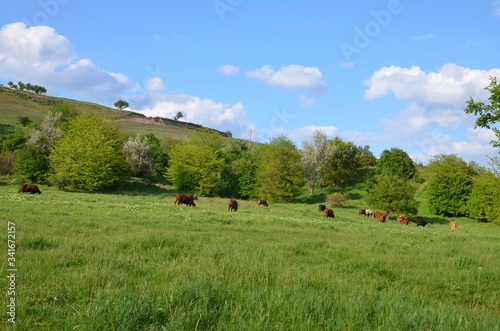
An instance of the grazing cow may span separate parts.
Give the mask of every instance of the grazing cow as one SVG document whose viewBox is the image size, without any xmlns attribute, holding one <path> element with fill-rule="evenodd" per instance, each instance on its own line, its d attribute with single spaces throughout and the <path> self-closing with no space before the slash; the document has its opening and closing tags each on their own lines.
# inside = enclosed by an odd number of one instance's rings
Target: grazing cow
<svg viewBox="0 0 500 331">
<path fill-rule="evenodd" d="M 397 216 L 397 221 L 401 223 L 405 217 L 406 216 Z"/>
<path fill-rule="evenodd" d="M 426 227 L 424 226 L 430 223 L 426 221 L 425 221 L 422 216 L 418 216 L 417 219 L 417 226 L 419 226 Z"/>
<path fill-rule="evenodd" d="M 374 217 L 374 211 L 369 209 L 366 209 L 365 211 L 365 215 L 371 217 L 369 216 Z"/>
<path fill-rule="evenodd" d="M 324 205 L 320 204 L 318 209 L 319 209 L 320 212 L 322 212 L 326 209 L 326 205 Z"/>
<path fill-rule="evenodd" d="M 229 210 L 236 212 L 238 208 L 238 202 L 235 200 L 231 199 L 229 202 L 228 212 L 229 211 L 231 211 Z"/>
<path fill-rule="evenodd" d="M 329 218 L 333 218 L 335 217 L 334 212 L 332 209 L 325 208 L 323 212 L 324 212 L 324 217 Z"/>
<path fill-rule="evenodd" d="M 197 195 L 190 195 L 181 193 L 177 193 L 176 195 L 176 199 L 174 203 L 174 205 L 178 204 L 179 205 L 184 204 L 195 207 L 196 205 L 194 202 L 194 200 L 198 200 Z"/>
<path fill-rule="evenodd" d="M 408 217 L 404 216 L 403 217 L 401 221 L 401 222 L 403 225 L 407 225 L 411 224 L 411 223 Z"/>
<path fill-rule="evenodd" d="M 380 222 L 385 222 L 387 218 L 388 212 L 375 212 L 375 217 L 379 219 Z"/>
<path fill-rule="evenodd" d="M 38 187 L 39 186 L 32 184 L 28 184 L 22 183 L 19 185 L 19 189 L 18 192 L 29 192 L 32 194 L 39 193 L 37 194 L 42 194 L 42 193 Z"/>
<path fill-rule="evenodd" d="M 366 215 L 366 209 L 359 209 L 359 215 Z"/>
<path fill-rule="evenodd" d="M 267 201 L 264 199 L 258 199 L 258 206 L 261 205 L 265 205 L 263 206 L 268 207 Z"/>
</svg>

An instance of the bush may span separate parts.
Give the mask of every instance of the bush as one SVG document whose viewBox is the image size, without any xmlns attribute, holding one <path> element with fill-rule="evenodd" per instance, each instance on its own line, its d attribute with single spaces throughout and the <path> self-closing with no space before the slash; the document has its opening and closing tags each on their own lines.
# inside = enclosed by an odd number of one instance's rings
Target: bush
<svg viewBox="0 0 500 331">
<path fill-rule="evenodd" d="M 330 194 L 326 196 L 326 198 L 325 202 L 332 204 L 335 207 L 339 208 L 344 207 L 347 202 L 348 200 L 349 202 L 349 194 L 345 194 L 337 192 L 337 193 Z"/>
<path fill-rule="evenodd" d="M 15 154 L 12 152 L 5 152 L 7 153 L 0 154 L 0 174 L 5 175 L 11 175 L 15 173 L 15 164 L 14 166 L 15 158 Z"/>
<path fill-rule="evenodd" d="M 38 183 L 43 182 L 47 179 L 48 173 L 50 168 L 49 163 L 47 157 L 40 152 L 35 146 L 27 144 L 23 149 L 16 152 L 15 163 L 16 172 L 21 176 L 29 181 Z"/>
</svg>

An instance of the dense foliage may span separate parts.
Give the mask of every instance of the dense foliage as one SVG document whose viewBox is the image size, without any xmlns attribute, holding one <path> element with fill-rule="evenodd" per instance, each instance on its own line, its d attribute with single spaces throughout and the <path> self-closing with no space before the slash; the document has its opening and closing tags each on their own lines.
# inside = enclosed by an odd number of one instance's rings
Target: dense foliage
<svg viewBox="0 0 500 331">
<path fill-rule="evenodd" d="M 106 121 L 92 113 L 87 113 L 77 117 L 75 120 L 70 123 L 64 137 L 57 140 L 49 157 L 55 174 L 69 183 L 70 188 L 82 189 L 88 191 L 96 191 L 118 182 L 124 173 L 125 163 L 121 150 L 123 142 L 123 136 Z"/>
<path fill-rule="evenodd" d="M 399 148 L 392 148 L 389 150 L 384 150 L 381 154 L 380 158 L 377 165 L 377 172 L 382 175 L 395 176 L 406 179 L 411 179 L 415 175 L 416 171 L 415 165 L 413 161 L 406 152 Z"/>
<path fill-rule="evenodd" d="M 369 191 L 369 193 L 366 199 L 367 204 L 373 209 L 385 211 L 391 213 L 410 214 L 415 215 L 418 211 L 418 201 L 415 200 L 414 196 L 416 189 L 409 180 L 396 176 L 378 176 L 376 179 L 376 183 Z"/>
</svg>

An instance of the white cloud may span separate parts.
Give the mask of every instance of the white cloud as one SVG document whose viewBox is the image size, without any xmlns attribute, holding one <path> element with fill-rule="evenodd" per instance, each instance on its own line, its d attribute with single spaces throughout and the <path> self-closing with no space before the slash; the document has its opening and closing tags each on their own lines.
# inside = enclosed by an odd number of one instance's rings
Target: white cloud
<svg viewBox="0 0 500 331">
<path fill-rule="evenodd" d="M 424 40 L 433 39 L 435 36 L 431 33 L 426 34 L 417 36 L 414 36 L 410 39 L 415 40 Z"/>
<path fill-rule="evenodd" d="M 306 67 L 299 65 L 291 65 L 284 67 L 277 71 L 270 65 L 264 65 L 263 67 L 247 73 L 247 76 L 261 80 L 271 85 L 287 88 L 307 88 L 320 95 L 324 94 L 328 91 L 328 87 L 323 78 L 323 76 L 319 69 L 314 67 Z"/>
<path fill-rule="evenodd" d="M 24 23 L 13 23 L 4 26 L 0 31 L 0 76 L 11 79 L 24 81 L 39 85 L 43 85 L 48 88 L 63 88 L 77 95 L 89 97 L 95 100 L 110 103 L 117 100 L 123 92 L 137 88 L 137 84 L 133 84 L 122 74 L 108 72 L 98 67 L 89 59 L 79 59 L 71 44 L 65 37 L 58 35 L 53 28 L 46 26 L 36 26 L 28 28 Z"/>
<path fill-rule="evenodd" d="M 182 112 L 184 116 L 181 120 L 225 131 L 230 130 L 235 136 L 239 136 L 247 134 L 252 125 L 247 122 L 245 109 L 242 103 L 237 103 L 231 106 L 208 99 L 204 99 L 184 94 L 159 94 L 155 103 L 151 106 L 143 108 L 137 111 L 151 117 L 173 118 L 178 111 Z"/>
<path fill-rule="evenodd" d="M 483 88 L 488 85 L 490 76 L 500 76 L 500 69 L 482 70 L 477 70 L 466 68 L 453 64 L 446 64 L 439 71 L 426 73 L 417 66 L 413 66 L 409 69 L 398 67 L 397 66 L 385 67 L 377 71 L 369 78 L 364 82 L 369 87 L 365 92 L 365 97 L 368 99 L 378 98 L 387 95 L 391 90 L 397 99 L 411 99 L 427 103 L 450 104 L 462 104 L 472 96 L 476 98 L 483 98 L 487 95 Z"/>
<path fill-rule="evenodd" d="M 147 89 L 151 91 L 160 91 L 165 89 L 165 85 L 161 77 L 153 77 L 147 80 Z"/>
<path fill-rule="evenodd" d="M 314 134 L 316 131 L 320 131 L 326 135 L 326 136 L 331 137 L 335 136 L 338 131 L 338 128 L 333 126 L 324 126 L 310 125 L 304 127 L 291 130 L 288 134 L 288 136 L 292 139 L 302 139 L 306 140 L 312 138 Z"/>
<path fill-rule="evenodd" d="M 309 107 L 314 105 L 316 100 L 315 98 L 309 98 L 303 95 L 301 95 L 300 98 L 300 103 L 301 107 Z"/>
<path fill-rule="evenodd" d="M 238 75 L 240 72 L 240 68 L 236 66 L 228 64 L 218 67 L 217 70 L 218 72 L 223 75 L 228 76 Z"/>
</svg>

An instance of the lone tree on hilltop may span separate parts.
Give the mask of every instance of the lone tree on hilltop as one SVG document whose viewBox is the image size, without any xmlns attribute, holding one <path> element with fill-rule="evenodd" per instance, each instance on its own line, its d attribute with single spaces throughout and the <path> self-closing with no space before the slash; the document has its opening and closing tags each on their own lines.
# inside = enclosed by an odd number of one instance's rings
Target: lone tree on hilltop
<svg viewBox="0 0 500 331">
<path fill-rule="evenodd" d="M 129 107 L 129 106 L 128 102 L 121 100 L 119 100 L 115 102 L 114 105 L 116 107 L 120 110 L 122 110 Z"/>
<path fill-rule="evenodd" d="M 183 117 L 183 113 L 180 111 L 178 111 L 174 117 L 173 119 L 176 121 L 181 118 Z"/>
</svg>

